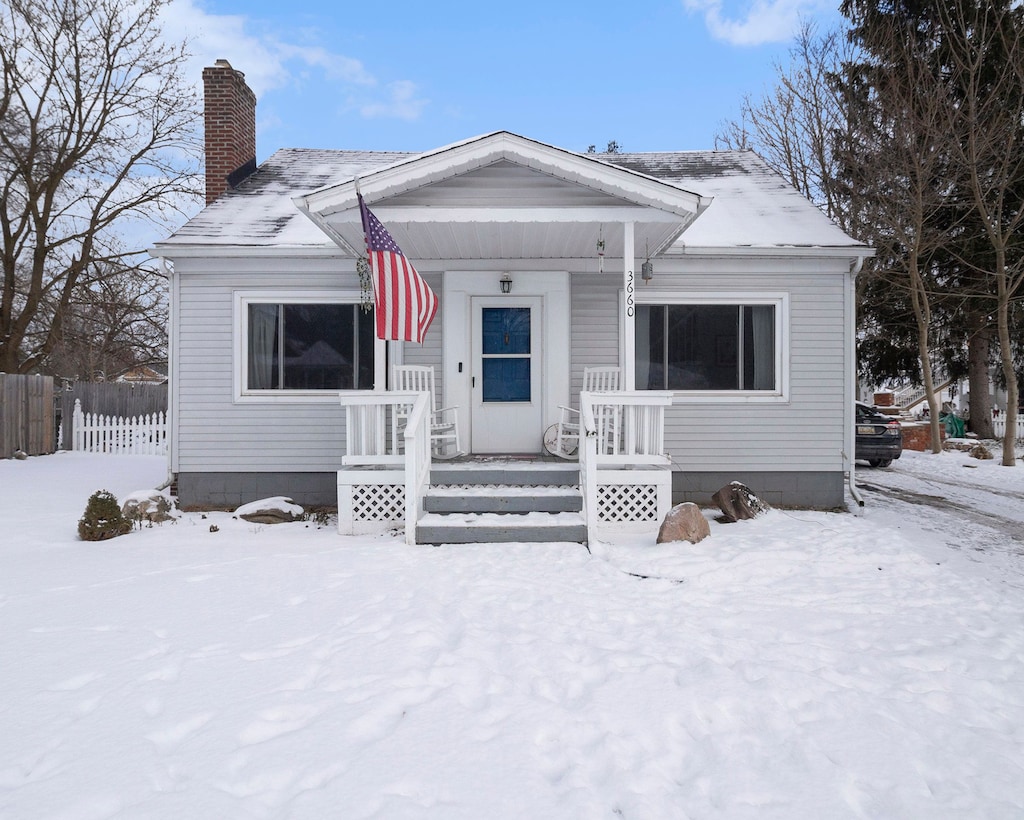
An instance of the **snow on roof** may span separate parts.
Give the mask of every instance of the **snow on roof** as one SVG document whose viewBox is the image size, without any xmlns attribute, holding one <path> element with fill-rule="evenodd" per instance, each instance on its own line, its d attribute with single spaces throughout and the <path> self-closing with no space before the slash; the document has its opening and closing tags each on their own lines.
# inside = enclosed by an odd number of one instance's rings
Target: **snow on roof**
<svg viewBox="0 0 1024 820">
<path fill-rule="evenodd" d="M 629 153 L 600 156 L 605 161 L 668 181 L 714 199 L 708 209 L 689 227 L 675 244 L 675 248 L 804 247 L 863 247 L 845 233 L 753 151 L 704 151 Z"/>
<path fill-rule="evenodd" d="M 590 155 L 595 159 L 647 175 L 713 199 L 707 210 L 684 232 L 673 248 L 863 248 L 861 244 L 850 238 L 752 151 L 684 151 Z M 158 244 L 157 252 L 172 256 L 174 246 L 198 245 L 276 248 L 335 248 L 329 237 L 296 208 L 292 198 L 413 158 L 418 153 L 311 149 L 282 149 L 276 152 L 237 188 L 224 194 L 166 240 Z"/>
<path fill-rule="evenodd" d="M 415 155 L 411 153 L 363 151 L 307 149 L 280 149 L 268 158 L 254 173 L 236 188 L 227 192 L 208 206 L 169 238 L 158 244 L 158 248 L 197 244 L 221 246 L 292 247 L 336 247 L 330 238 L 295 206 L 292 197 L 389 165 Z"/>
</svg>

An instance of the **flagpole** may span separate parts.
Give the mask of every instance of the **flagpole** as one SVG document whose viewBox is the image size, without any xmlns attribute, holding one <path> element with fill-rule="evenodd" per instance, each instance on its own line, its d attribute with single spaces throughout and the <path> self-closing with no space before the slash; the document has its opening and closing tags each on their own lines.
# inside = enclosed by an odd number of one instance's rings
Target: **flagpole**
<svg viewBox="0 0 1024 820">
<path fill-rule="evenodd" d="M 374 360 L 374 373 L 373 390 L 378 391 L 386 391 L 387 379 L 387 352 L 388 342 L 375 337 L 374 342 L 375 353 Z M 360 211 L 361 220 L 364 233 L 364 239 L 367 257 L 367 262 L 369 257 L 369 238 L 367 234 L 368 230 L 358 175 L 352 177 L 357 200 L 357 205 Z M 371 285 L 376 299 L 376 283 L 371 272 Z"/>
</svg>

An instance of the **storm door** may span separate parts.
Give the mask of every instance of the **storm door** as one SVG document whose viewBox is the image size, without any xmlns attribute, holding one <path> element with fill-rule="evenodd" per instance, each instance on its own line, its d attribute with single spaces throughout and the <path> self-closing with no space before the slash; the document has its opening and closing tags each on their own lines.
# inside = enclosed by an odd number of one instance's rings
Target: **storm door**
<svg viewBox="0 0 1024 820">
<path fill-rule="evenodd" d="M 542 388 L 543 363 L 541 297 L 474 297 L 473 301 L 472 446 L 474 453 L 535 453 L 540 451 L 543 419 Z"/>
</svg>

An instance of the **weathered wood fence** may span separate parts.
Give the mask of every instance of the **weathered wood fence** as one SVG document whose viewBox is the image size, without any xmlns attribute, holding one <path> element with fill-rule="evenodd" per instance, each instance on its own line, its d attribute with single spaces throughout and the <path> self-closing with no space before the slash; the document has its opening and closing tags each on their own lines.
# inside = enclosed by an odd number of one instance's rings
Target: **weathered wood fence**
<svg viewBox="0 0 1024 820">
<path fill-rule="evenodd" d="M 162 384 L 70 382 L 60 391 L 57 407 L 60 446 L 65 449 L 71 449 L 75 440 L 74 409 L 76 401 L 80 401 L 84 413 L 88 414 L 124 418 L 141 417 L 167 411 L 167 384 Z"/>
<path fill-rule="evenodd" d="M 5 374 L 0 373 L 0 458 L 11 458 L 19 449 L 28 455 L 40 455 L 54 452 L 56 445 L 54 417 L 54 395 L 53 378 L 49 376 Z"/>
<path fill-rule="evenodd" d="M 73 415 L 73 450 L 78 451 L 127 455 L 165 455 L 167 451 L 167 426 L 165 413 L 161 412 L 134 417 L 109 416 L 83 412 L 80 400 L 76 399 Z"/>
</svg>

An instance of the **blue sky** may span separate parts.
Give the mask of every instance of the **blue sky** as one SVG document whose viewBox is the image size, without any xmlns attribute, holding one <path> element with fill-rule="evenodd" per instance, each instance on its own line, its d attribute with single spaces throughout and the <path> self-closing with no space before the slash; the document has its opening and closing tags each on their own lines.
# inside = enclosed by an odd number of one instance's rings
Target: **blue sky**
<svg viewBox="0 0 1024 820">
<path fill-rule="evenodd" d="M 425 150 L 501 128 L 575 151 L 616 139 L 627 152 L 710 148 L 721 121 L 736 116 L 743 93 L 757 94 L 772 78 L 771 61 L 784 59 L 801 16 L 826 28 L 838 24 L 837 0 L 601 0 L 522 0 L 512 3 L 393 0 L 385 3 L 315 0 L 288 4 L 263 0 L 173 0 L 165 19 L 168 36 L 189 35 L 195 57 L 189 71 L 198 79 L 202 67 L 221 57 L 243 72 L 257 94 L 258 161 L 281 147 Z"/>
</svg>

